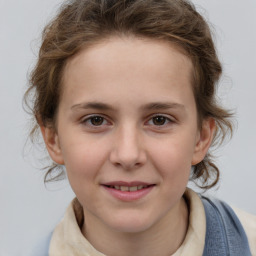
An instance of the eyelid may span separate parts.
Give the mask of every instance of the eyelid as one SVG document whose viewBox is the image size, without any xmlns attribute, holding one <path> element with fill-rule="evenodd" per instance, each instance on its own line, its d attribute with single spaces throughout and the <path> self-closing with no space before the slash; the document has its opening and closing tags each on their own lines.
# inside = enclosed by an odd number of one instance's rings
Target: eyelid
<svg viewBox="0 0 256 256">
<path fill-rule="evenodd" d="M 104 127 L 102 126 L 111 125 L 111 121 L 110 123 L 109 118 L 108 119 L 105 115 L 101 114 L 90 114 L 82 117 L 80 122 L 81 122 L 82 125 L 85 125 L 87 122 L 88 121 L 93 118 L 95 117 L 99 117 L 103 118 L 103 122 L 105 121 L 109 124 L 103 124 L 96 126 L 98 125 L 86 124 L 91 128 L 98 129 Z"/>
<path fill-rule="evenodd" d="M 155 117 L 161 116 L 166 118 L 170 120 L 171 121 L 175 121 L 175 117 L 174 117 L 169 114 L 160 113 L 157 113 L 150 115 L 148 119 L 151 119 Z"/>
<path fill-rule="evenodd" d="M 166 118 L 166 119 L 168 122 L 168 124 L 160 125 L 159 126 L 157 125 L 152 124 L 152 126 L 157 127 L 159 129 L 166 127 L 169 123 L 170 124 L 175 123 L 175 119 L 174 117 L 167 114 L 157 113 L 155 114 L 154 114 L 148 117 L 146 123 L 150 123 L 148 122 L 150 121 L 155 117 L 162 117 Z"/>
</svg>

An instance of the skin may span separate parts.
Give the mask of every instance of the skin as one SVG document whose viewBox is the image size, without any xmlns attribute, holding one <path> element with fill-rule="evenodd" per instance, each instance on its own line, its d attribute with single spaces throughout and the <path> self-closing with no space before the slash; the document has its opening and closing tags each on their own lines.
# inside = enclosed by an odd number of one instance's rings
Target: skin
<svg viewBox="0 0 256 256">
<path fill-rule="evenodd" d="M 183 196 L 189 178 L 191 166 L 200 162 L 204 157 L 211 143 L 215 125 L 212 119 L 203 120 L 202 129 L 198 129 L 196 105 L 192 89 L 192 61 L 176 47 L 166 42 L 130 37 L 112 37 L 84 50 L 69 60 L 65 68 L 62 83 L 63 91 L 58 111 L 56 128 L 40 127 L 49 153 L 53 161 L 66 166 L 69 181 L 84 210 L 85 224 L 82 228 L 82 232 L 95 248 L 107 255 L 170 255 L 175 252 L 184 240 L 188 225 L 188 210 Z M 154 185 L 148 194 L 138 200 L 126 202 L 113 197 L 102 185 L 114 181 L 139 181 Z"/>
</svg>

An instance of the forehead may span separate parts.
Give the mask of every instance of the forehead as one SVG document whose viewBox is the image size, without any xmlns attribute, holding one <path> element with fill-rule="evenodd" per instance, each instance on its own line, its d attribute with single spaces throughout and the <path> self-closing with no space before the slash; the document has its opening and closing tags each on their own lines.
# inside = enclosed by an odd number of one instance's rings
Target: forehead
<svg viewBox="0 0 256 256">
<path fill-rule="evenodd" d="M 163 41 L 142 38 L 130 37 L 111 37 L 96 44 L 82 50 L 68 61 L 63 73 L 63 96 L 68 95 L 84 96 L 89 97 L 99 97 L 99 92 L 106 97 L 110 95 L 113 97 L 129 96 L 132 91 L 141 97 L 153 97 L 170 95 L 170 88 L 180 89 L 180 94 L 185 90 L 192 90 L 192 61 L 178 47 L 170 43 Z M 86 90 L 86 95 L 81 92 Z"/>
<path fill-rule="evenodd" d="M 159 65 L 159 69 L 163 68 L 163 64 L 172 67 L 173 61 L 171 60 L 175 59 L 176 63 L 180 63 L 191 66 L 188 68 L 192 68 L 191 60 L 187 55 L 185 50 L 176 44 L 165 40 L 150 39 L 143 37 L 136 37 L 132 35 L 130 36 L 116 36 L 108 37 L 104 39 L 97 41 L 93 44 L 87 45 L 83 48 L 75 55 L 68 59 L 65 71 L 73 65 L 79 64 L 86 61 L 92 64 L 96 63 L 98 65 L 101 61 L 102 66 L 106 64 L 113 63 L 113 61 L 122 62 L 122 64 L 130 62 L 130 63 L 134 62 L 139 63 L 141 60 L 143 66 L 146 67 L 151 64 L 155 64 Z"/>
</svg>

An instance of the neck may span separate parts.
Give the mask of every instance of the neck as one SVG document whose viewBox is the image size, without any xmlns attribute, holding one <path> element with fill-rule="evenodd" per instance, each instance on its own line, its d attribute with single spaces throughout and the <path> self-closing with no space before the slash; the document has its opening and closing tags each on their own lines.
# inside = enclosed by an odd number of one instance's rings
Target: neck
<svg viewBox="0 0 256 256">
<path fill-rule="evenodd" d="M 159 255 L 168 256 L 172 255 L 181 245 L 185 238 L 188 226 L 188 209 L 185 200 L 182 198 L 175 208 L 171 210 L 156 224 L 145 231 L 136 233 L 124 233 L 111 230 L 103 226 L 102 224 L 98 225 L 93 221 L 89 220 L 85 213 L 85 225 L 83 225 L 82 231 L 87 240 L 99 251 L 109 256 L 126 256 L 131 255 L 138 256 L 142 256 L 146 255 L 151 256 Z"/>
</svg>

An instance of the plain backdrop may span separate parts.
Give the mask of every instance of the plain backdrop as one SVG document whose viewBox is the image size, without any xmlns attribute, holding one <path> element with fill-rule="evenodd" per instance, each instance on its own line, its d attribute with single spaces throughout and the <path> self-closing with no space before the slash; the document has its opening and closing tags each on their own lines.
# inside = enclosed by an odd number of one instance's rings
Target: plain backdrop
<svg viewBox="0 0 256 256">
<path fill-rule="evenodd" d="M 43 181 L 44 171 L 39 170 L 40 164 L 36 158 L 42 157 L 43 149 L 29 150 L 29 145 L 25 147 L 29 126 L 29 117 L 22 108 L 22 98 L 28 82 L 28 74 L 35 62 L 40 41 L 40 33 L 45 25 L 53 15 L 62 1 L 58 0 L 0 0 L 0 121 L 0 156 L 1 162 L 0 175 L 0 256 L 24 256 L 29 255 L 30 247 L 43 236 L 51 231 L 61 218 L 68 204 L 74 196 L 67 181 L 45 187 Z M 224 68 L 224 74 L 220 82 L 219 95 L 224 106 L 235 109 L 237 123 L 234 136 L 231 142 L 216 152 L 218 156 L 217 161 L 221 171 L 221 182 L 217 189 L 210 190 L 211 194 L 220 198 L 235 206 L 256 214 L 256 188 L 255 184 L 256 178 L 255 160 L 256 156 L 256 35 L 256 0 L 193 0 L 200 12 L 213 24 L 218 52 Z"/>
</svg>

